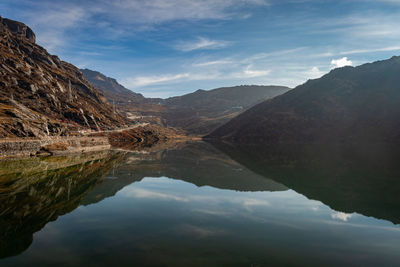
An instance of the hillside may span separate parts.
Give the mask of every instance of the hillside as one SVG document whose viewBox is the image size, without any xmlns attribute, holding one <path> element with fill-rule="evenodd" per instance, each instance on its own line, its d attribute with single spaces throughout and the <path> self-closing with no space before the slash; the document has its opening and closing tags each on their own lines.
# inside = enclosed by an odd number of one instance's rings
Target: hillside
<svg viewBox="0 0 400 267">
<path fill-rule="evenodd" d="M 105 97 L 87 81 L 78 68 L 66 62 L 60 60 L 57 56 L 51 55 L 43 48 L 35 43 L 35 35 L 31 29 L 23 23 L 6 19 L 0 18 L 0 33 L 2 37 L 0 41 L 0 137 L 38 137 L 50 135 L 65 135 L 72 129 L 87 128 L 102 129 L 111 129 L 126 123 L 124 118 L 117 114 L 113 113 L 112 107 L 108 104 Z"/>
<path fill-rule="evenodd" d="M 146 98 L 139 94 L 135 93 L 121 85 L 114 79 L 92 70 L 84 69 L 82 72 L 90 82 L 104 94 L 110 103 L 114 103 L 121 112 L 126 114 L 130 118 L 147 122 L 153 122 L 165 126 L 170 126 L 182 129 L 186 131 L 190 134 L 195 134 L 202 135 L 207 134 L 247 109 L 265 100 L 287 92 L 289 88 L 281 86 L 241 86 L 220 88 L 211 90 L 199 90 L 182 96 L 178 96 L 165 99 L 155 98 Z"/>
<path fill-rule="evenodd" d="M 141 101 L 145 98 L 143 95 L 136 93 L 126 88 L 121 85 L 114 79 L 106 76 L 99 72 L 86 69 L 81 69 L 82 73 L 86 78 L 93 85 L 111 102 L 113 101 L 121 103 L 130 102 L 136 102 Z"/>
<path fill-rule="evenodd" d="M 219 88 L 207 91 L 205 90 L 198 90 L 195 92 L 181 96 L 166 99 L 164 105 L 168 108 L 168 112 L 164 116 L 168 125 L 186 130 L 191 133 L 203 135 L 210 132 L 244 111 L 249 108 L 265 100 L 287 92 L 289 88 L 281 86 L 258 86 L 252 85 L 250 86 L 242 86 Z"/>
<path fill-rule="evenodd" d="M 126 88 L 117 82 L 114 78 L 108 77 L 99 72 L 87 69 L 81 69 L 83 74 L 89 82 L 101 92 L 103 93 L 109 103 L 115 105 L 115 109 L 130 119 L 135 121 L 156 123 L 154 124 L 162 125 L 161 117 L 160 113 L 165 111 L 166 108 L 162 105 L 163 99 L 157 98 L 146 98 L 142 95 L 134 92 Z"/>
<path fill-rule="evenodd" d="M 286 142 L 315 142 L 338 141 L 349 141 L 353 142 L 370 141 L 378 142 L 385 141 L 400 141 L 400 92 L 399 88 L 400 82 L 400 57 L 392 57 L 391 59 L 362 65 L 357 67 L 347 67 L 336 69 L 319 79 L 309 81 L 284 94 L 273 99 L 262 103 L 252 108 L 230 121 L 213 132 L 206 138 L 215 138 L 230 139 L 239 141 L 260 140 L 271 142 L 281 141 Z"/>
</svg>

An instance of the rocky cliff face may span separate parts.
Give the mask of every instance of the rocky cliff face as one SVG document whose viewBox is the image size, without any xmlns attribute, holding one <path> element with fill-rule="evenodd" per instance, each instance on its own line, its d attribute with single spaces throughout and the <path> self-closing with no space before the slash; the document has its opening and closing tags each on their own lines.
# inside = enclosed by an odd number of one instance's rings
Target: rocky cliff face
<svg viewBox="0 0 400 267">
<path fill-rule="evenodd" d="M 35 43 L 35 35 L 31 29 L 23 23 L 6 19 L 0 17 L 0 137 L 39 137 L 49 135 L 64 135 L 73 129 L 88 128 L 99 128 L 112 129 L 125 123 L 124 118 L 114 113 L 111 106 L 106 102 L 106 98 L 86 80 L 80 70 L 71 64 L 60 60 L 57 56 L 51 55 L 43 48 Z"/>
</svg>

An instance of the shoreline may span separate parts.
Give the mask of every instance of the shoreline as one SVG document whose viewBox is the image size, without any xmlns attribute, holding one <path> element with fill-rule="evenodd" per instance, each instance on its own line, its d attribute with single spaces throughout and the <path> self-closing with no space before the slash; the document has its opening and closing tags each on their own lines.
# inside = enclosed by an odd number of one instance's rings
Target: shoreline
<svg viewBox="0 0 400 267">
<path fill-rule="evenodd" d="M 63 136 L 39 138 L 34 137 L 16 138 L 8 138 L 0 139 L 0 161 L 11 158 L 16 158 L 42 156 L 56 156 L 94 152 L 113 150 L 127 151 L 140 150 L 141 144 L 144 140 L 138 142 L 133 140 L 129 143 L 134 149 L 126 149 L 122 146 L 111 145 L 119 142 L 112 142 L 109 136 L 104 135 L 102 136 L 84 136 L 80 137 L 74 136 Z M 163 147 L 163 144 L 187 142 L 190 141 L 198 141 L 202 140 L 201 137 L 195 136 L 187 136 L 182 135 L 178 136 L 170 136 L 163 139 L 159 139 L 154 142 L 146 143 L 147 146 L 143 147 L 148 149 L 152 146 L 158 146 Z"/>
<path fill-rule="evenodd" d="M 21 157 L 51 155 L 61 155 L 109 150 L 111 147 L 107 137 L 72 137 L 67 136 L 63 137 L 57 137 L 35 138 L 14 138 L 0 139 L 0 159 L 19 157 Z"/>
</svg>

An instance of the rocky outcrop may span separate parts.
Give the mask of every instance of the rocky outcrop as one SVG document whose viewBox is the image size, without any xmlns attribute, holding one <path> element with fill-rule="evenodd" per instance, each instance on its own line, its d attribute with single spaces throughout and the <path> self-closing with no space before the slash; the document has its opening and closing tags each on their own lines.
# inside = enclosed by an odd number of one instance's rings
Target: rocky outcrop
<svg viewBox="0 0 400 267">
<path fill-rule="evenodd" d="M 39 137 L 55 135 L 65 135 L 72 131 L 86 128 L 101 129 L 111 129 L 125 124 L 125 119 L 113 110 L 107 102 L 105 97 L 87 81 L 79 69 L 68 63 L 60 60 L 57 56 L 51 55 L 43 48 L 35 43 L 35 35 L 31 29 L 22 23 L 2 18 L 0 24 L 0 137 Z"/>
<path fill-rule="evenodd" d="M 4 24 L 5 25 L 10 29 L 12 33 L 33 43 L 35 43 L 36 39 L 36 37 L 33 31 L 28 26 L 23 23 L 5 18 L 4 19 L 0 17 L 0 23 Z"/>
</svg>

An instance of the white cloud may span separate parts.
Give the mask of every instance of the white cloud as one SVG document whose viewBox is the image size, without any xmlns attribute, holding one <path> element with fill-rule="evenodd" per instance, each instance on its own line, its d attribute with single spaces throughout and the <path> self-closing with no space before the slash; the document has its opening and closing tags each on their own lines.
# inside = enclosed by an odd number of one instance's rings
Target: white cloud
<svg viewBox="0 0 400 267">
<path fill-rule="evenodd" d="M 353 62 L 346 57 L 342 57 L 344 58 L 336 59 L 331 60 L 331 66 L 334 68 L 340 68 L 346 66 L 352 66 L 353 64 Z"/>
<path fill-rule="evenodd" d="M 174 46 L 175 49 L 180 51 L 187 52 L 197 50 L 202 50 L 217 49 L 225 47 L 229 45 L 229 42 L 226 41 L 212 40 L 203 37 L 199 37 L 197 40 L 193 41 L 185 42 L 181 42 Z"/>
<path fill-rule="evenodd" d="M 331 213 L 331 218 L 334 219 L 341 220 L 346 222 L 354 215 L 352 214 L 346 214 L 348 213 L 334 211 L 334 212 Z"/>
<path fill-rule="evenodd" d="M 308 69 L 305 73 L 305 75 L 307 79 L 315 79 L 320 77 L 326 72 L 321 71 L 318 67 L 315 66 L 313 67 L 309 70 Z"/>
</svg>

